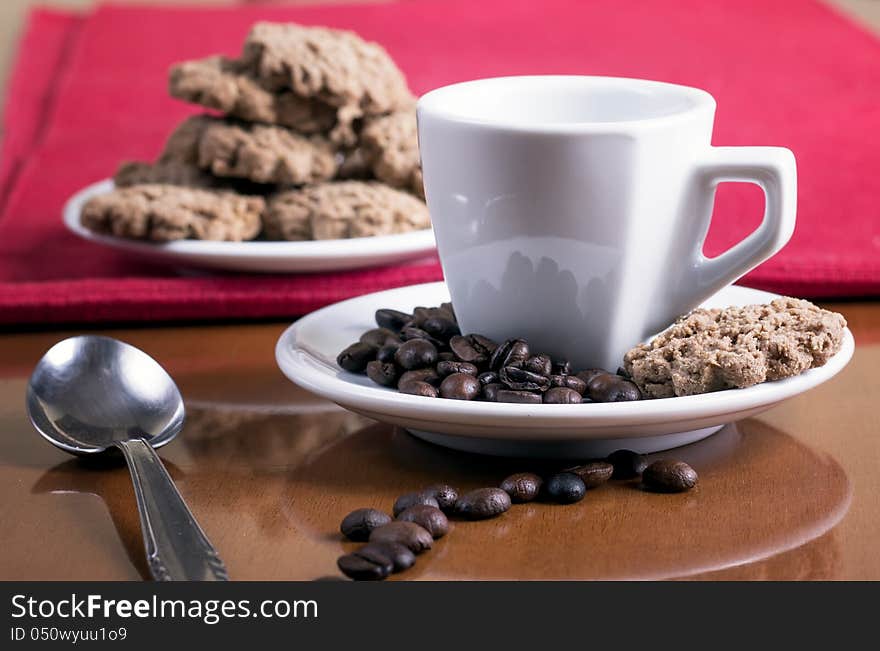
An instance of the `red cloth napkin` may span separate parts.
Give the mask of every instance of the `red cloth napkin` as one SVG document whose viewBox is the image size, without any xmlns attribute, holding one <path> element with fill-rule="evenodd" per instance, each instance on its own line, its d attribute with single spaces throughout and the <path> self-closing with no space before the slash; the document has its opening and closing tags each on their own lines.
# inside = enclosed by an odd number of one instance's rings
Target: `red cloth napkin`
<svg viewBox="0 0 880 651">
<path fill-rule="evenodd" d="M 166 96 L 166 71 L 171 62 L 218 52 L 236 54 L 250 24 L 257 20 L 286 20 L 353 29 L 385 46 L 407 74 L 414 93 L 464 79 L 507 74 L 572 73 L 652 78 L 707 88 L 718 100 L 715 145 L 784 145 L 794 150 L 799 166 L 799 226 L 787 249 L 748 275 L 745 284 L 793 294 L 821 297 L 880 294 L 880 214 L 876 189 L 880 162 L 880 44 L 874 37 L 814 0 L 645 0 L 638 2 L 559 0 L 520 2 L 509 0 L 425 0 L 417 2 L 348 6 L 205 8 L 194 9 L 102 7 L 85 17 L 42 11 L 32 14 L 8 92 L 5 141 L 0 172 L 4 202 L 0 216 L 0 323 L 294 316 L 347 297 L 374 290 L 441 278 L 437 263 L 332 274 L 272 276 L 184 273 L 144 262 L 81 240 L 66 232 L 59 219 L 63 200 L 82 186 L 110 175 L 121 158 L 153 158 L 171 127 L 194 109 Z M 720 192 L 706 252 L 717 253 L 745 235 L 761 218 L 760 192 L 728 183 Z"/>
</svg>

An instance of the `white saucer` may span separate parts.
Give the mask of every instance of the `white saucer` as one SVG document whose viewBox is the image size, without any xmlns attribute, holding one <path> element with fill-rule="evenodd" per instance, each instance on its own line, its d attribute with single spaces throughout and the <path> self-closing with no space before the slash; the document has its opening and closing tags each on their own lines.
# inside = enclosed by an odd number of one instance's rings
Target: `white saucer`
<svg viewBox="0 0 880 651">
<path fill-rule="evenodd" d="M 438 444 L 466 451 L 509 456 L 578 457 L 602 456 L 622 447 L 646 453 L 688 444 L 712 434 L 727 423 L 749 417 L 829 380 L 847 364 L 854 351 L 854 339 L 847 328 L 841 351 L 824 366 L 787 379 L 738 390 L 731 390 L 693 396 L 619 403 L 568 405 L 532 405 L 458 401 L 408 395 L 377 386 L 364 376 L 344 372 L 334 363 L 338 353 L 374 325 L 374 310 L 387 307 L 409 312 L 417 305 L 434 306 L 450 299 L 444 282 L 412 286 L 366 295 L 326 307 L 301 319 L 284 332 L 276 345 L 276 359 L 283 373 L 295 383 L 364 416 L 405 427 L 415 435 Z M 768 302 L 778 295 L 732 285 L 703 303 L 707 308 Z"/>
<path fill-rule="evenodd" d="M 72 196 L 65 205 L 62 218 L 68 229 L 84 239 L 163 262 L 186 266 L 237 271 L 264 272 L 314 272 L 351 269 L 389 264 L 415 259 L 431 254 L 435 249 L 433 231 L 428 229 L 402 234 L 349 239 L 293 242 L 262 241 L 248 242 L 222 242 L 182 240 L 165 243 L 153 243 L 94 233 L 81 225 L 80 215 L 83 204 L 92 197 L 109 192 L 114 188 L 113 181 L 108 179 L 86 187 Z"/>
</svg>

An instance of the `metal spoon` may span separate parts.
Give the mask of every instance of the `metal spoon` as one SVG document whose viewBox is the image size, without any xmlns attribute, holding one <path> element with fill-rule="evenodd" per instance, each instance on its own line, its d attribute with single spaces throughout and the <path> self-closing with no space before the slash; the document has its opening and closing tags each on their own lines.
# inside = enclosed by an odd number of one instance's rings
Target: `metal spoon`
<svg viewBox="0 0 880 651">
<path fill-rule="evenodd" d="M 153 448 L 166 444 L 181 430 L 184 420 L 184 407 L 180 392 L 168 373 L 153 359 L 141 350 L 112 338 L 100 336 L 78 336 L 58 342 L 39 361 L 28 383 L 27 406 L 30 419 L 40 434 L 57 447 L 77 455 L 98 454 L 116 446 L 124 455 L 132 477 L 150 571 L 155 580 L 229 580 L 224 564 L 189 510 Z"/>
</svg>

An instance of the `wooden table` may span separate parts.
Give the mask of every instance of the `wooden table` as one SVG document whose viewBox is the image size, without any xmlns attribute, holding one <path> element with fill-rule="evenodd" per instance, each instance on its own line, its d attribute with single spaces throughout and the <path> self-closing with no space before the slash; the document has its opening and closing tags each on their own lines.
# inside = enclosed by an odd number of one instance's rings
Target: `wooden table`
<svg viewBox="0 0 880 651">
<path fill-rule="evenodd" d="M 829 383 L 674 454 L 692 462 L 702 475 L 698 490 L 681 496 L 642 493 L 632 483 L 616 482 L 592 491 L 577 505 L 536 504 L 517 506 L 496 521 L 460 522 L 400 579 L 579 579 L 583 578 L 880 579 L 880 430 L 876 411 L 880 390 L 880 302 L 827 305 L 846 314 L 858 344 L 852 364 Z M 341 540 L 337 527 L 342 516 L 359 505 L 389 509 L 396 495 L 442 480 L 464 488 L 497 484 L 508 472 L 536 467 L 528 462 L 487 458 L 449 451 L 416 440 L 403 431 L 350 414 L 291 385 L 276 368 L 272 348 L 285 323 L 151 328 L 102 331 L 139 346 L 159 360 L 177 380 L 186 399 L 188 416 L 183 433 L 160 452 L 185 498 L 226 561 L 233 579 L 312 579 L 336 574 L 335 557 L 354 546 Z M 139 579 L 147 575 L 134 499 L 127 470 L 116 462 L 80 462 L 49 446 L 30 426 L 23 407 L 26 382 L 33 365 L 50 345 L 73 332 L 0 334 L 0 579 Z"/>
</svg>

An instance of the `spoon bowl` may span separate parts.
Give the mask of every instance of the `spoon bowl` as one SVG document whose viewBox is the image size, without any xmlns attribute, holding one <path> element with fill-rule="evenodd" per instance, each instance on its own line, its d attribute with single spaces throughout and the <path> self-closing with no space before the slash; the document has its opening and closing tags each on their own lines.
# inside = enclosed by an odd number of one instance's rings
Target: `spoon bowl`
<svg viewBox="0 0 880 651">
<path fill-rule="evenodd" d="M 33 371 L 27 392 L 27 410 L 37 431 L 52 444 L 70 453 L 84 455 L 103 452 L 120 441 L 139 438 L 157 448 L 171 441 L 181 430 L 185 416 L 184 404 L 180 392 L 170 376 L 154 359 L 135 347 L 112 338 L 101 336 L 77 336 L 56 343 L 44 356 Z"/>
</svg>

